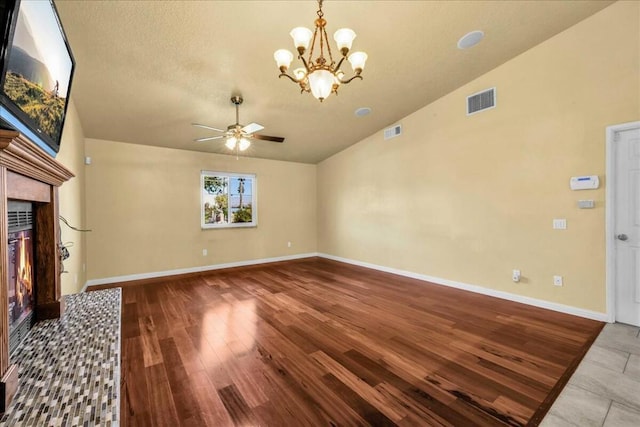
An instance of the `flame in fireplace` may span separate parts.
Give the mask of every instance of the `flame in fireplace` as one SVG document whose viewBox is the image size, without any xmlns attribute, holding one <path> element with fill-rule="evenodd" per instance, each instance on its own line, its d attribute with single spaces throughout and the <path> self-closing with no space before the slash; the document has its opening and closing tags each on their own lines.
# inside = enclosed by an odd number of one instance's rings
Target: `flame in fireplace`
<svg viewBox="0 0 640 427">
<path fill-rule="evenodd" d="M 32 271 L 32 265 L 29 252 L 27 250 L 27 240 L 24 235 L 20 235 L 20 249 L 17 262 L 16 298 L 18 303 L 21 307 L 23 304 L 24 295 L 32 295 L 32 280 L 33 276 Z"/>
</svg>

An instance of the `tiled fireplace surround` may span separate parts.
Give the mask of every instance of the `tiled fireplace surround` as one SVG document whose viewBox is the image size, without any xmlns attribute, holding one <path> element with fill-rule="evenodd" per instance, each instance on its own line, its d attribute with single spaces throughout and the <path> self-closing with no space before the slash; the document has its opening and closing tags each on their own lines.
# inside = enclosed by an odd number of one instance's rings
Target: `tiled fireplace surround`
<svg viewBox="0 0 640 427">
<path fill-rule="evenodd" d="M 34 247 L 34 290 L 35 298 L 34 311 L 36 320 L 41 320 L 60 317 L 64 309 L 64 303 L 61 298 L 60 277 L 58 202 L 58 187 L 74 176 L 72 173 L 23 135 L 14 131 L 0 129 L 0 376 L 0 412 L 4 412 L 16 391 L 18 378 L 18 368 L 10 363 L 9 348 L 7 277 L 8 262 L 7 245 L 8 238 L 7 205 L 8 198 L 33 202 L 33 211 L 35 236 Z"/>
</svg>

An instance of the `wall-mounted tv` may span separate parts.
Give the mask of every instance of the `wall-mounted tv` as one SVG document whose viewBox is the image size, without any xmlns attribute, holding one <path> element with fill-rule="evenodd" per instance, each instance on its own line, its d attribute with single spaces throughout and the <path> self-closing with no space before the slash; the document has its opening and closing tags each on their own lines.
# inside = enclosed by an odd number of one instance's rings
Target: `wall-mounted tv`
<svg viewBox="0 0 640 427">
<path fill-rule="evenodd" d="M 4 37 L 0 52 L 0 117 L 2 126 L 13 128 L 25 134 L 53 157 L 58 153 L 67 109 L 75 62 L 57 13 L 53 0 L 5 0 L 1 10 Z"/>
</svg>

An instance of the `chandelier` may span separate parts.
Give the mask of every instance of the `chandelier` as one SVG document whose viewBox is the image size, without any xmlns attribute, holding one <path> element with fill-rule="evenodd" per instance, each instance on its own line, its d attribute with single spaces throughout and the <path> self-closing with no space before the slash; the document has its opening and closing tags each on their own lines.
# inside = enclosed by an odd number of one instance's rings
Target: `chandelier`
<svg viewBox="0 0 640 427">
<path fill-rule="evenodd" d="M 340 85 L 349 83 L 356 78 L 363 80 L 361 75 L 367 59 L 367 54 L 363 52 L 354 52 L 348 55 L 356 35 L 353 30 L 346 28 L 338 29 L 334 35 L 334 39 L 342 56 L 337 64 L 333 59 L 326 31 L 326 21 L 323 17 L 322 6 L 323 0 L 318 0 L 319 8 L 317 12 L 318 17 L 315 21 L 315 28 L 314 32 L 304 27 L 296 27 L 290 33 L 303 66 L 293 70 L 293 76 L 287 73 L 293 59 L 293 54 L 285 49 L 279 49 L 273 54 L 280 72 L 279 77 L 286 77 L 301 87 L 301 92 L 311 92 L 313 96 L 322 102 L 332 93 L 337 93 Z M 355 75 L 345 80 L 344 72 L 340 68 L 346 58 L 351 65 Z M 313 56 L 315 48 L 318 41 L 319 56 L 314 60 Z M 307 59 L 303 56 L 311 44 Z M 328 57 L 325 57 L 325 49 Z"/>
</svg>

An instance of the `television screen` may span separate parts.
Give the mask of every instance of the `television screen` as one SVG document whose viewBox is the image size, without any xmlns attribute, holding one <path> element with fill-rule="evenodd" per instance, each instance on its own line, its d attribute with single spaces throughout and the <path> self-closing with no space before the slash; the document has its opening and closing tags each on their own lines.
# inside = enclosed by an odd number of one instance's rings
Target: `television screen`
<svg viewBox="0 0 640 427">
<path fill-rule="evenodd" d="M 10 113 L 54 151 L 58 152 L 68 101 L 68 97 L 75 63 L 57 14 L 54 4 L 49 0 L 15 0 L 14 7 L 10 10 L 7 24 L 10 25 L 9 34 L 3 60 L 2 96 L 0 100 Z M 16 126 L 15 121 L 8 120 L 3 113 L 2 118 Z"/>
</svg>

